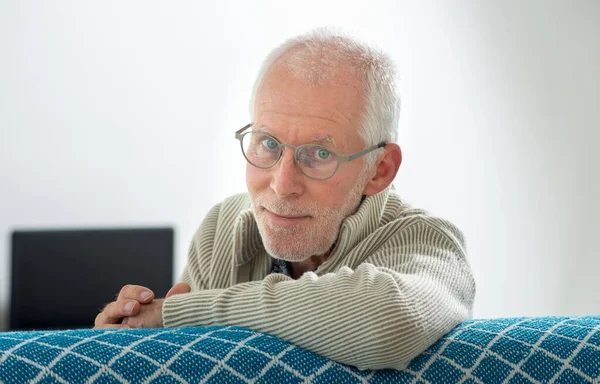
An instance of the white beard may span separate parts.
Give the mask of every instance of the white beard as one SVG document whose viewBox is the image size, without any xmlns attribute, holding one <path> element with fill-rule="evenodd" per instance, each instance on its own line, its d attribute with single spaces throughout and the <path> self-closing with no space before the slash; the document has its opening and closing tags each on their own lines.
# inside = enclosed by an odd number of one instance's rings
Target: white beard
<svg viewBox="0 0 600 384">
<path fill-rule="evenodd" d="M 362 195 L 366 182 L 366 174 L 361 176 L 353 188 L 346 197 L 343 204 L 338 207 L 322 207 L 312 202 L 299 208 L 297 200 L 288 199 L 268 200 L 251 194 L 252 206 L 258 227 L 265 249 L 272 257 L 292 262 L 304 261 L 312 256 L 319 256 L 328 253 L 337 240 L 342 222 L 348 217 L 356 212 L 361 202 Z M 262 207 L 280 215 L 299 216 L 311 216 L 306 222 L 292 228 L 282 228 L 271 224 L 266 217 Z"/>
</svg>

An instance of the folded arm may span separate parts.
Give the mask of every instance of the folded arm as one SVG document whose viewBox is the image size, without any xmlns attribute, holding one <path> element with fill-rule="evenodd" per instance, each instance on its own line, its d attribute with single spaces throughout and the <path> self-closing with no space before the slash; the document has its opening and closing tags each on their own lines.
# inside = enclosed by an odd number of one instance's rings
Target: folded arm
<svg viewBox="0 0 600 384">
<path fill-rule="evenodd" d="M 163 306 L 163 321 L 165 326 L 170 327 L 222 324 L 243 326 L 274 335 L 333 360 L 363 369 L 405 368 L 409 361 L 458 324 L 470 317 L 475 290 L 474 283 L 460 244 L 452 237 L 431 226 L 427 221 L 422 221 L 402 230 L 400 235 L 407 239 L 401 247 L 384 248 L 369 257 L 355 270 L 346 267 L 320 277 L 310 271 L 297 280 L 280 274 L 271 274 L 261 281 L 239 284 L 226 289 L 200 290 L 166 299 Z M 435 246 L 421 240 L 430 238 L 427 231 L 434 231 L 437 238 Z"/>
</svg>

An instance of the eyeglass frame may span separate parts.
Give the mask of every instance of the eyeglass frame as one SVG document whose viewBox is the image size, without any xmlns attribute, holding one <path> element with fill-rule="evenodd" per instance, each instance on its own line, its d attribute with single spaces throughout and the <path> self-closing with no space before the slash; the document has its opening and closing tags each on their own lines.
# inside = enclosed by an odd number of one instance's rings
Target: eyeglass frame
<svg viewBox="0 0 600 384">
<path fill-rule="evenodd" d="M 253 131 L 242 133 L 247 129 L 252 127 L 254 123 L 250 123 L 235 132 L 235 138 L 239 140 L 241 149 L 244 157 L 248 163 L 259 169 L 268 169 L 272 168 L 280 161 L 283 156 L 284 149 L 281 147 L 288 147 L 294 149 L 294 159 L 297 169 L 305 176 L 314 180 L 326 180 L 334 176 L 342 162 L 348 162 L 360 157 L 375 150 L 385 147 L 389 143 L 383 141 L 374 146 L 373 146 L 353 155 L 344 156 L 338 154 L 327 146 L 319 145 L 323 147 L 336 157 L 338 161 L 335 169 L 331 175 L 325 178 L 317 178 L 307 175 L 299 165 L 297 156 L 298 148 L 315 144 L 304 144 L 297 146 L 285 143 L 281 143 L 277 138 L 270 134 L 264 132 L 264 134 L 273 138 L 277 143 L 278 147 L 280 150 L 280 154 L 277 160 L 270 167 L 261 167 L 251 162 L 246 155 L 243 145 L 243 137 L 248 134 L 255 132 Z"/>
</svg>

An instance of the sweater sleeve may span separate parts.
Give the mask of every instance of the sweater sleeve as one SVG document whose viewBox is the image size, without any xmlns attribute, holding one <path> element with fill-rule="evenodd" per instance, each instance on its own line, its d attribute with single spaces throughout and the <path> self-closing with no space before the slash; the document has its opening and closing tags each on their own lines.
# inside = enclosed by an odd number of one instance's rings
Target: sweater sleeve
<svg viewBox="0 0 600 384">
<path fill-rule="evenodd" d="M 330 359 L 362 369 L 405 368 L 412 359 L 461 322 L 470 317 L 475 291 L 474 281 L 466 261 L 460 234 L 456 236 L 446 227 L 439 226 L 436 220 L 421 219 L 399 231 L 395 236 L 401 236 L 388 247 L 383 246 L 355 269 L 343 267 L 336 272 L 319 276 L 309 271 L 296 281 L 280 274 L 271 274 L 261 281 L 239 284 L 226 289 L 197 291 L 170 297 L 164 301 L 163 318 L 166 327 L 194 326 L 220 324 L 243 326 L 277 336 Z"/>
</svg>

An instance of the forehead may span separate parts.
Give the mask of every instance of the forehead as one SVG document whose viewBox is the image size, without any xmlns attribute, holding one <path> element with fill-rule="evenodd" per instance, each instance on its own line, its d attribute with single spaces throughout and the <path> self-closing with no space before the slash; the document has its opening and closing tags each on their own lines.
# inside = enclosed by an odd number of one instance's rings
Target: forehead
<svg viewBox="0 0 600 384">
<path fill-rule="evenodd" d="M 292 75 L 285 65 L 274 65 L 265 76 L 257 92 L 255 111 L 255 128 L 261 127 L 275 134 L 299 139 L 323 139 L 332 141 L 353 143 L 359 140 L 358 129 L 364 109 L 364 93 L 358 76 L 350 71 L 340 70 L 335 73 L 325 82 L 321 84 L 311 84 L 298 77 Z"/>
</svg>

